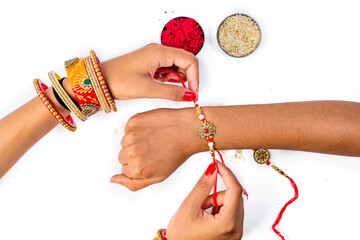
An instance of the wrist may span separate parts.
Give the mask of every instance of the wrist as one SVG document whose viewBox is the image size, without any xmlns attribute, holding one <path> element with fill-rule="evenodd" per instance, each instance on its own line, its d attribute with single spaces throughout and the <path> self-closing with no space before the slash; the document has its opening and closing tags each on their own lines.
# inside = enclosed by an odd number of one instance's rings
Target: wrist
<svg viewBox="0 0 360 240">
<path fill-rule="evenodd" d="M 191 155 L 208 150 L 207 142 L 198 135 L 199 128 L 201 124 L 201 123 L 194 108 L 183 108 L 185 109 L 181 109 L 181 119 L 183 119 L 183 123 L 185 136 L 184 135 L 185 143 L 185 151 L 189 153 L 191 157 Z"/>
<path fill-rule="evenodd" d="M 70 111 L 66 109 L 59 103 L 54 95 L 53 90 L 53 88 L 51 87 L 45 91 L 46 96 L 48 97 L 50 101 L 54 106 L 57 111 L 58 109 L 58 111 L 63 117 L 67 117 L 70 113 Z"/>
</svg>

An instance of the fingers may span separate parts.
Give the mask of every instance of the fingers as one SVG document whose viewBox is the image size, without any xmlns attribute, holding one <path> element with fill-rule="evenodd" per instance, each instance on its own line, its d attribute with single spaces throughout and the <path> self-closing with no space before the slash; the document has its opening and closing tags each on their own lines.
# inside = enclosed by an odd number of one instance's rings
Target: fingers
<svg viewBox="0 0 360 240">
<path fill-rule="evenodd" d="M 162 68 L 157 70 L 161 70 L 160 71 L 155 73 L 154 78 L 156 80 L 163 82 L 176 83 L 180 83 L 180 80 L 178 76 L 174 73 L 169 72 L 165 71 L 161 71 L 163 69 L 170 71 L 177 72 L 175 73 L 179 74 L 183 81 L 186 82 L 186 74 L 184 69 L 179 68 L 175 66 L 168 68 Z"/>
<path fill-rule="evenodd" d="M 160 82 L 153 81 L 153 85 L 152 83 L 151 86 L 148 86 L 152 89 L 148 89 L 151 93 L 151 97 L 155 98 L 170 99 L 168 100 L 179 101 L 192 101 L 196 100 L 196 95 L 193 91 L 189 90 L 186 89 L 180 86 L 158 83 Z"/>
<path fill-rule="evenodd" d="M 213 186 L 215 179 L 216 173 L 217 175 L 216 165 L 213 163 L 209 165 L 209 166 L 205 173 L 203 174 L 193 189 L 184 201 L 182 205 L 182 207 L 187 208 L 191 214 L 197 214 L 203 203 L 208 196 Z"/>
<path fill-rule="evenodd" d="M 214 206 L 213 197 L 212 193 L 211 195 L 210 195 L 206 198 L 202 204 L 201 208 L 204 210 L 208 209 L 209 208 Z M 223 203 L 225 195 L 225 191 L 222 191 L 217 193 L 217 202 L 220 208 L 223 204 Z"/>
<path fill-rule="evenodd" d="M 168 67 L 174 65 L 183 70 L 181 72 L 185 73 L 187 79 L 189 83 L 189 89 L 193 91 L 193 92 L 197 94 L 199 89 L 199 63 L 197 58 L 193 54 L 181 49 L 169 47 L 160 46 L 165 49 L 162 61 L 160 61 L 160 67 Z"/>
<path fill-rule="evenodd" d="M 242 187 L 235 176 L 230 169 L 225 166 L 219 162 L 217 162 L 218 171 L 222 178 L 224 183 L 227 188 L 227 190 L 231 190 L 229 189 L 235 190 L 241 193 L 242 193 Z"/>
<path fill-rule="evenodd" d="M 146 187 L 155 183 L 161 182 L 159 181 L 161 180 L 156 178 L 140 179 L 135 179 L 126 177 L 124 174 L 117 174 L 119 175 L 114 175 L 110 180 L 111 183 L 119 184 L 122 185 L 132 191 L 136 191 Z"/>
<path fill-rule="evenodd" d="M 217 165 L 219 173 L 220 174 L 227 189 L 224 196 L 222 204 L 223 206 L 220 211 L 220 213 L 224 213 L 224 216 L 230 217 L 231 219 L 231 216 L 235 217 L 241 215 L 243 215 L 243 204 L 242 191 L 242 187 L 231 170 L 220 163 L 218 161 Z"/>
</svg>

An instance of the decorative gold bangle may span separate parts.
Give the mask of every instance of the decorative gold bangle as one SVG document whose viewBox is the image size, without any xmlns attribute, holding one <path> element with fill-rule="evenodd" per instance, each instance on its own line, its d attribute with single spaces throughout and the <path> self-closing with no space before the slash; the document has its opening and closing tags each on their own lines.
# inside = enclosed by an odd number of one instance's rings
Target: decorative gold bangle
<svg viewBox="0 0 360 240">
<path fill-rule="evenodd" d="M 74 132 L 77 128 L 75 123 L 70 115 L 66 117 L 63 117 L 54 106 L 51 102 L 49 98 L 43 93 L 49 88 L 39 79 L 34 79 L 33 84 L 38 95 L 49 111 L 56 119 L 60 124 L 70 131 Z"/>
<path fill-rule="evenodd" d="M 107 113 L 111 112 L 110 106 L 108 104 L 104 94 L 103 93 L 96 75 L 95 71 L 91 62 L 90 57 L 86 57 L 84 60 L 85 64 L 85 67 L 89 77 L 89 79 L 92 85 L 96 95 L 98 99 L 102 109 L 103 109 L 105 113 Z"/>
<path fill-rule="evenodd" d="M 91 50 L 90 53 L 90 58 L 94 69 L 96 73 L 97 78 L 100 84 L 102 91 L 105 96 L 108 103 L 109 104 L 112 111 L 116 112 L 117 110 L 114 100 L 111 95 L 105 81 L 99 65 L 100 63 L 99 59 L 98 58 L 93 50 Z"/>
<path fill-rule="evenodd" d="M 59 81 L 61 78 L 58 74 L 52 71 L 48 73 L 49 78 L 52 83 L 55 90 L 68 108 L 69 108 L 71 112 L 73 112 L 75 116 L 79 118 L 82 122 L 83 121 L 87 120 L 87 118 L 83 112 L 78 108 L 69 96 L 65 90 L 61 85 L 59 82 Z"/>
</svg>

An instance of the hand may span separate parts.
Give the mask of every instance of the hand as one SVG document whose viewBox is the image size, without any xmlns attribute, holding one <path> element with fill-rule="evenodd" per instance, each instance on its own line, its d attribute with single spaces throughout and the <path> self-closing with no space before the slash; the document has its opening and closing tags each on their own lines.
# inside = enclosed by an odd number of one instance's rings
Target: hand
<svg viewBox="0 0 360 240">
<path fill-rule="evenodd" d="M 212 195 L 209 195 L 214 183 L 217 171 L 214 163 L 210 164 L 206 172 L 202 176 L 194 188 L 187 197 L 173 217 L 168 226 L 166 235 L 168 240 L 238 240 L 242 238 L 243 230 L 243 225 L 244 211 L 242 193 L 242 187 L 233 174 L 227 167 L 218 162 L 216 166 L 228 190 L 218 193 L 217 198 L 217 202 L 220 207 L 220 211 L 212 215 L 205 210 L 213 206 Z"/>
<path fill-rule="evenodd" d="M 122 148 L 119 154 L 119 160 L 122 165 L 122 174 L 116 175 L 112 177 L 111 182 L 123 185 L 133 191 L 138 190 L 152 184 L 157 183 L 162 181 L 172 174 L 181 164 L 193 154 L 199 151 L 205 151 L 208 145 L 197 134 L 199 125 L 199 121 L 194 109 L 188 108 L 186 109 L 158 109 L 135 115 L 127 122 L 125 129 L 125 135 L 121 141 Z"/>
<path fill-rule="evenodd" d="M 108 85 L 111 93 L 114 98 L 119 100 L 141 98 L 162 98 L 177 101 L 192 101 L 197 98 L 199 86 L 199 71 L 198 60 L 193 54 L 181 49 L 168 47 L 157 44 L 150 44 L 131 53 L 101 63 L 101 68 Z M 175 74 L 171 73 L 169 74 L 162 72 L 155 74 L 156 70 L 162 68 L 169 68 L 179 73 L 185 81 L 188 80 L 189 84 L 189 90 L 185 89 L 181 86 L 160 83 L 159 81 L 178 82 L 179 80 Z M 154 79 L 160 80 L 155 81 Z"/>
</svg>

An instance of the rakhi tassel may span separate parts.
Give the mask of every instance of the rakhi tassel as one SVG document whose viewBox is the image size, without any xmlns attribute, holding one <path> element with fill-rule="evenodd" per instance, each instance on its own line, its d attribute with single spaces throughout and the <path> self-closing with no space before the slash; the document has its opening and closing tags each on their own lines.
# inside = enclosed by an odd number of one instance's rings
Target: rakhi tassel
<svg viewBox="0 0 360 240">
<path fill-rule="evenodd" d="M 298 198 L 298 189 L 296 184 L 291 177 L 287 177 L 290 181 L 291 184 L 294 189 L 295 194 L 293 198 L 288 201 L 283 207 L 279 213 L 277 218 L 272 226 L 273 231 L 283 240 L 285 240 L 284 236 L 276 229 L 276 227 L 279 223 L 280 222 L 284 212 L 285 212 L 286 208 Z"/>
</svg>

